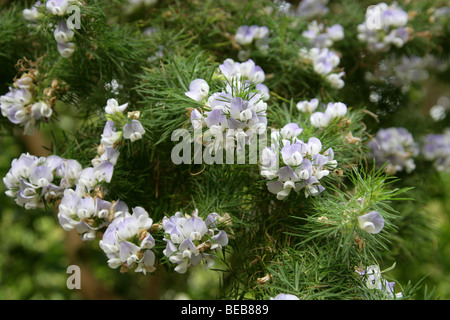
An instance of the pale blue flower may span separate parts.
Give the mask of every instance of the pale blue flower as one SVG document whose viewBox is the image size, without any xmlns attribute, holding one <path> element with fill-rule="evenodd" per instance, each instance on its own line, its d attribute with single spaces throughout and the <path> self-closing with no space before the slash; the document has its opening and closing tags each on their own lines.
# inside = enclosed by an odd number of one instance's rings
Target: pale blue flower
<svg viewBox="0 0 450 320">
<path fill-rule="evenodd" d="M 248 45 L 252 43 L 254 39 L 255 35 L 256 32 L 259 27 L 255 25 L 251 26 L 243 25 L 238 28 L 235 34 L 235 41 L 239 44 L 244 45 Z"/>
<path fill-rule="evenodd" d="M 73 42 L 57 42 L 57 48 L 61 56 L 65 58 L 69 58 L 74 52 L 76 47 L 76 44 Z"/>
<path fill-rule="evenodd" d="M 93 171 L 94 178 L 99 182 L 103 182 L 110 183 L 111 181 L 114 170 L 114 166 L 111 162 L 107 161 L 100 161 L 99 163 L 94 166 Z"/>
<path fill-rule="evenodd" d="M 204 100 L 208 97 L 209 90 L 209 86 L 207 82 L 203 79 L 195 79 L 190 83 L 188 92 L 185 92 L 185 95 L 194 100 L 198 102 L 200 102 Z"/>
<path fill-rule="evenodd" d="M 309 113 L 310 113 L 314 112 L 317 108 L 319 104 L 319 100 L 316 98 L 314 98 L 308 101 L 301 101 L 296 104 L 297 109 L 302 112 Z"/>
<path fill-rule="evenodd" d="M 115 144 L 120 140 L 121 136 L 121 132 L 117 132 L 113 121 L 107 121 L 104 127 L 103 134 L 102 132 L 101 139 L 101 144 L 105 147 L 115 147 Z"/>
<path fill-rule="evenodd" d="M 365 231 L 372 234 L 376 234 L 380 232 L 383 228 L 385 224 L 385 222 L 383 218 L 378 212 L 374 211 L 368 213 L 358 217 L 358 220 L 360 228 Z"/>
<path fill-rule="evenodd" d="M 130 122 L 125 124 L 123 128 L 123 137 L 126 139 L 130 139 L 132 143 L 142 138 L 145 133 L 146 132 L 141 123 L 137 120 L 134 119 Z"/>
<path fill-rule="evenodd" d="M 280 133 L 284 140 L 285 139 L 290 140 L 293 138 L 297 138 L 303 131 L 304 130 L 297 125 L 299 124 L 293 123 L 288 123 L 290 124 L 286 124 L 280 131 Z"/>
<path fill-rule="evenodd" d="M 54 31 L 54 37 L 57 42 L 65 43 L 70 42 L 73 38 L 75 34 L 73 30 L 68 28 L 67 24 L 65 20 L 61 20 L 56 27 Z"/>
<path fill-rule="evenodd" d="M 294 134 L 289 139 L 283 138 L 279 132 L 275 131 L 272 136 L 272 147 L 263 149 L 261 157 L 261 175 L 269 181 L 267 185 L 269 192 L 276 194 L 278 200 L 282 200 L 286 198 L 293 189 L 296 193 L 304 189 L 305 197 L 318 195 L 326 189 L 320 185 L 320 179 L 329 174 L 329 168 L 335 168 L 337 163 L 334 159 L 334 151 L 330 148 L 323 152 L 321 142 L 318 138 L 312 137 L 306 143 L 298 139 Z M 278 168 L 279 163 L 283 166 Z"/>
</svg>

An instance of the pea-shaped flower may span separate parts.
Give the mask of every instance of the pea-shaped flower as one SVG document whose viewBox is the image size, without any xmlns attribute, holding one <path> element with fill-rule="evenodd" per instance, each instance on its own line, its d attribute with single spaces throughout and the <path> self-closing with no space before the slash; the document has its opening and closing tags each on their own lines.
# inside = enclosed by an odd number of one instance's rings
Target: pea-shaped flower
<svg viewBox="0 0 450 320">
<path fill-rule="evenodd" d="M 128 103 L 122 104 L 124 105 L 119 105 L 118 101 L 116 99 L 112 98 L 107 100 L 107 104 L 105 108 L 105 112 L 112 115 L 115 114 L 121 114 L 125 111 L 128 106 Z"/>
<path fill-rule="evenodd" d="M 299 300 L 299 298 L 297 296 L 290 294 L 279 293 L 275 298 L 270 298 L 270 300 Z"/>
<path fill-rule="evenodd" d="M 289 140 L 297 137 L 302 133 L 303 129 L 298 126 L 298 124 L 294 123 L 287 123 L 280 131 L 280 133 L 283 138 Z"/>
<path fill-rule="evenodd" d="M 60 42 L 66 43 L 72 40 L 75 34 L 73 30 L 69 28 L 68 28 L 67 24 L 65 20 L 61 20 L 54 30 L 54 36 L 55 40 L 59 43 Z"/>
<path fill-rule="evenodd" d="M 101 144 L 105 147 L 114 147 L 115 144 L 119 141 L 121 136 L 121 132 L 117 132 L 113 121 L 107 121 L 104 128 L 103 132 L 101 136 Z"/>
<path fill-rule="evenodd" d="M 45 15 L 38 11 L 38 8 L 43 5 L 42 4 L 41 1 L 37 1 L 30 9 L 27 8 L 22 11 L 23 17 L 28 21 L 35 23 L 39 21 Z"/>
<path fill-rule="evenodd" d="M 72 42 L 57 42 L 57 48 L 61 56 L 65 58 L 69 58 L 74 52 L 76 48 L 76 44 Z"/>
<path fill-rule="evenodd" d="M 358 217 L 359 224 L 360 228 L 371 234 L 375 234 L 379 233 L 383 229 L 385 222 L 385 221 L 381 215 L 377 212 L 375 210 L 364 215 Z"/>
<path fill-rule="evenodd" d="M 132 121 L 124 125 L 123 130 L 123 135 L 125 139 L 130 139 L 132 143 L 133 142 L 142 138 L 145 133 L 145 130 L 142 125 L 138 120 L 133 119 Z"/>
<path fill-rule="evenodd" d="M 319 104 L 319 102 L 317 98 L 315 98 L 309 101 L 302 101 L 298 102 L 296 106 L 299 111 L 307 113 L 311 113 L 315 111 L 317 108 Z"/>
<path fill-rule="evenodd" d="M 54 15 L 61 16 L 65 14 L 66 13 L 69 6 L 72 2 L 75 2 L 72 0 L 48 0 L 46 4 L 47 9 L 50 13 Z"/>
<path fill-rule="evenodd" d="M 208 97 L 209 90 L 209 86 L 207 82 L 205 80 L 201 79 L 195 79 L 190 83 L 188 92 L 185 92 L 185 95 L 194 100 L 198 102 L 202 101 Z"/>
</svg>

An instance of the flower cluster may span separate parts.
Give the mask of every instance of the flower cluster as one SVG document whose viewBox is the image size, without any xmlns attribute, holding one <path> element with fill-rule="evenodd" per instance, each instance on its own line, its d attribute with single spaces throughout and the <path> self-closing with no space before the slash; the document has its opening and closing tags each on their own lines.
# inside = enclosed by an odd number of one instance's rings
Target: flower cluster
<svg viewBox="0 0 450 320">
<path fill-rule="evenodd" d="M 342 78 L 345 73 L 342 71 L 338 72 L 337 67 L 340 63 L 340 59 L 336 52 L 332 51 L 327 48 L 314 48 L 308 49 L 303 47 L 300 51 L 300 57 L 312 63 L 314 71 L 325 79 L 325 80 L 332 88 L 341 89 L 345 84 Z"/>
<path fill-rule="evenodd" d="M 80 173 L 75 183 L 75 188 L 65 190 L 58 209 L 58 219 L 60 224 L 64 230 L 69 231 L 74 229 L 82 236 L 82 240 L 87 241 L 95 239 L 98 230 L 106 226 L 117 216 L 122 212 L 128 211 L 124 202 L 118 201 L 111 203 L 107 201 L 103 200 L 106 190 L 103 186 L 111 181 L 113 174 L 115 162 L 118 156 L 118 151 L 115 149 L 115 156 L 108 159 L 109 160 L 96 158 L 91 162 L 96 163 L 93 167 L 86 167 Z"/>
<path fill-rule="evenodd" d="M 252 83 L 262 85 L 258 88 L 266 87 L 262 83 L 265 79 L 265 73 L 263 69 L 259 66 L 251 59 L 241 63 L 233 61 L 232 59 L 228 58 L 219 66 L 219 76 L 225 80 L 229 83 L 243 81 L 241 82 L 248 81 Z"/>
<path fill-rule="evenodd" d="M 53 33 L 55 39 L 57 43 L 57 47 L 58 51 L 62 57 L 67 58 L 73 54 L 76 48 L 76 43 L 72 41 L 76 33 L 72 30 L 76 27 L 72 22 L 73 21 L 64 17 L 73 12 L 71 5 L 81 6 L 82 4 L 76 0 L 48 0 L 46 3 L 46 10 L 52 15 L 59 17 L 63 17 L 56 26 Z M 39 11 L 35 9 L 42 5 L 38 1 L 29 12 L 28 10 L 26 16 L 24 10 L 24 15 L 27 20 L 30 20 L 27 17 L 31 17 L 31 22 L 40 17 Z"/>
<path fill-rule="evenodd" d="M 387 298 L 391 299 L 398 298 L 396 299 L 402 298 L 402 293 L 395 293 L 394 288 L 395 282 L 389 282 L 382 277 L 380 269 L 378 265 L 370 265 L 365 270 L 358 268 L 355 270 L 362 278 L 365 282 L 367 288 L 372 289 L 378 290 L 382 293 L 386 294 Z"/>
<path fill-rule="evenodd" d="M 60 204 L 58 216 L 61 226 L 66 230 L 70 230 L 75 229 L 81 234 L 84 240 L 90 240 L 94 239 L 97 230 L 109 224 L 119 212 L 125 212 L 123 203 L 119 201 L 112 203 L 103 200 L 105 191 L 104 186 L 111 181 L 116 163 L 119 156 L 119 145 L 122 134 L 122 132 L 117 132 L 115 123 L 120 123 L 127 122 L 123 126 L 123 137 L 134 141 L 141 137 L 145 131 L 142 126 L 138 121 L 133 119 L 132 122 L 128 122 L 123 112 L 128 106 L 128 104 L 121 105 L 114 99 L 109 99 L 105 108 L 106 117 L 111 120 L 106 121 L 99 147 L 97 149 L 98 153 L 91 161 L 92 166 L 84 168 L 80 173 L 75 183 L 75 190 L 70 189 L 66 190 Z"/>
<path fill-rule="evenodd" d="M 131 268 L 135 268 L 135 272 L 140 272 L 145 273 L 155 271 L 155 255 L 151 249 L 155 246 L 155 241 L 150 232 L 154 221 L 149 216 L 146 210 L 140 207 L 134 207 L 131 215 L 126 208 L 118 213 L 116 212 L 114 219 L 108 226 L 99 243 L 100 248 L 105 252 L 108 258 L 108 265 L 113 269 L 121 267 L 121 272 L 125 272 Z"/>
<path fill-rule="evenodd" d="M 95 239 L 99 230 L 109 225 L 115 219 L 124 215 L 129 211 L 126 205 L 123 201 L 114 201 L 110 202 L 102 199 L 104 195 L 102 190 L 99 186 L 94 190 L 94 195 L 87 194 L 82 192 L 82 188 L 79 187 L 75 189 L 65 189 L 64 195 L 58 208 L 58 219 L 61 226 L 65 231 L 75 230 L 81 235 L 83 241 L 90 241 Z"/>
<path fill-rule="evenodd" d="M 261 26 L 253 25 L 252 26 L 242 25 L 237 30 L 235 34 L 235 40 L 238 44 L 246 46 L 251 44 L 254 42 L 258 48 L 258 43 L 262 40 L 267 38 L 269 33 L 269 29 L 265 26 Z"/>
<path fill-rule="evenodd" d="M 344 30 L 342 26 L 338 24 L 333 25 L 330 27 L 325 28 L 323 23 L 319 23 L 315 20 L 308 25 L 308 29 L 301 34 L 311 43 L 312 47 L 319 48 L 328 48 L 332 46 L 335 42 L 344 39 Z"/>
<path fill-rule="evenodd" d="M 236 146 L 241 147 L 248 143 L 253 136 L 265 132 L 267 125 L 267 119 L 266 115 L 267 105 L 264 101 L 269 98 L 267 87 L 261 83 L 265 77 L 264 71 L 251 60 L 243 63 L 235 62 L 228 58 L 220 67 L 220 77 L 224 78 L 222 91 L 209 95 L 209 85 L 204 79 L 196 79 L 190 83 L 189 91 L 184 94 L 194 100 L 205 104 L 205 109 L 210 111 L 201 112 L 195 108 L 190 114 L 191 123 L 194 130 L 200 130 L 206 127 L 207 129 L 202 136 L 206 142 L 206 147 L 216 151 L 220 148 L 230 149 Z"/>
<path fill-rule="evenodd" d="M 3 179 L 4 184 L 8 190 L 5 192 L 7 196 L 14 198 L 18 205 L 27 209 L 43 208 L 48 203 L 52 202 L 61 198 L 65 190 L 73 186 L 77 180 L 82 170 L 81 165 L 75 160 L 66 160 L 54 155 L 47 157 L 37 157 L 27 153 L 22 155 L 17 159 L 13 160 L 9 171 Z"/>
<path fill-rule="evenodd" d="M 162 220 L 162 224 L 165 235 L 164 239 L 167 243 L 165 250 L 163 252 L 165 256 L 169 258 L 169 261 L 177 265 L 174 270 L 179 273 L 185 273 L 188 267 L 197 265 L 202 261 L 208 268 L 215 264 L 215 253 L 228 244 L 228 237 L 226 232 L 218 228 L 221 223 L 225 222 L 225 217 L 221 217 L 216 213 L 212 213 L 204 220 L 198 216 L 198 211 L 196 210 L 190 215 L 184 215 L 180 212 L 178 212 L 170 218 L 166 217 Z"/>
<path fill-rule="evenodd" d="M 432 161 L 435 168 L 439 171 L 445 171 L 450 172 L 450 129 L 446 129 L 443 134 L 430 134 L 425 137 L 423 142 L 423 146 L 421 152 L 426 160 Z"/>
<path fill-rule="evenodd" d="M 320 140 L 314 137 L 309 138 L 307 144 L 297 138 L 303 130 L 296 123 L 289 123 L 280 130 L 272 131 L 272 145 L 263 150 L 261 156 L 261 175 L 268 180 L 270 180 L 267 184 L 269 191 L 277 195 L 277 199 L 282 200 L 286 198 L 293 189 L 296 193 L 304 189 L 306 198 L 310 195 L 315 196 L 322 192 L 325 188 L 321 185 L 319 180 L 330 173 L 329 168 L 335 168 L 337 165 L 332 147 L 322 153 L 322 144 Z"/>
<path fill-rule="evenodd" d="M 53 81 L 51 87 L 45 88 L 42 93 L 38 92 L 36 78 L 38 75 L 38 69 L 31 69 L 23 73 L 21 77 L 14 81 L 13 87 L 9 87 L 9 92 L 0 97 L 0 107 L 2 116 L 7 117 L 10 122 L 24 126 L 24 135 L 33 135 L 39 121 L 48 122 L 53 113 L 53 109 L 55 101 L 54 92 L 59 83 L 55 80 Z"/>
<path fill-rule="evenodd" d="M 415 169 L 415 164 L 413 158 L 418 155 L 419 151 L 418 145 L 414 140 L 412 134 L 404 128 L 391 127 L 393 128 L 380 129 L 377 133 L 374 139 L 369 142 L 370 151 L 375 160 L 376 165 L 379 167 L 386 163 L 386 171 L 393 173 L 405 170 L 408 174 Z"/>
<path fill-rule="evenodd" d="M 246 50 L 240 50 L 238 56 L 241 61 L 245 60 L 249 57 L 251 52 L 250 47 L 252 44 L 257 49 L 263 52 L 266 52 L 268 48 L 268 43 L 269 29 L 265 26 L 261 26 L 253 25 L 249 26 L 245 25 L 241 25 L 237 30 L 234 37 L 236 43 L 247 48 Z"/>
<path fill-rule="evenodd" d="M 311 114 L 312 113 L 316 110 L 319 105 L 319 100 L 316 98 L 314 98 L 308 101 L 307 100 L 303 101 L 299 101 L 296 105 L 298 111 Z"/>
<path fill-rule="evenodd" d="M 111 82 L 105 84 L 104 87 L 104 88 L 110 92 L 115 95 L 118 95 L 120 90 L 124 89 L 123 88 L 123 85 L 119 84 L 117 80 L 116 79 L 112 79 Z"/>
<path fill-rule="evenodd" d="M 67 25 L 68 19 L 61 19 L 55 28 L 53 34 L 57 44 L 57 49 L 62 57 L 67 58 L 71 56 L 75 50 L 76 46 L 75 42 L 72 41 L 75 35 L 73 28 L 75 26 Z M 66 16 L 70 11 L 70 4 L 82 5 L 80 2 L 73 0 L 49 0 L 44 4 L 49 14 L 59 17 Z M 43 13 L 38 9 L 44 5 L 38 0 L 31 9 L 23 9 L 23 17 L 28 21 L 35 23 L 39 22 L 44 17 Z"/>
<path fill-rule="evenodd" d="M 374 52 L 386 52 L 390 49 L 392 45 L 399 48 L 403 46 L 408 41 L 410 34 L 406 25 L 408 21 L 408 14 L 395 4 L 389 6 L 385 3 L 378 3 L 380 4 L 369 6 L 367 9 L 364 23 L 357 26 L 358 36 L 359 40 L 367 44 L 367 50 Z"/>
<path fill-rule="evenodd" d="M 127 116 L 124 113 L 128 106 L 128 102 L 120 106 L 116 99 L 112 98 L 107 101 L 107 107 L 106 105 L 105 110 L 107 121 L 102 136 L 101 143 L 104 147 L 109 148 L 114 147 L 120 140 L 121 136 L 134 142 L 141 139 L 145 133 L 145 130 L 139 121 L 140 113 L 139 111 L 128 112 Z M 122 130 L 117 131 L 117 128 L 121 128 Z"/>
</svg>

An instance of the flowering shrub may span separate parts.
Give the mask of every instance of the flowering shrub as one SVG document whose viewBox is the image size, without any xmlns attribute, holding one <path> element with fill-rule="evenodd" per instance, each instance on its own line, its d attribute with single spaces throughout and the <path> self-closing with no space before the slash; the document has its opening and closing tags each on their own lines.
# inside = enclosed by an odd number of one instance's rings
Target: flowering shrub
<svg viewBox="0 0 450 320">
<path fill-rule="evenodd" d="M 269 300 L 326 299 L 413 299 L 421 287 L 381 278 L 380 266 L 393 259 L 403 262 L 419 252 L 413 242 L 433 245 L 426 212 L 415 203 L 435 192 L 426 186 L 450 170 L 450 144 L 447 109 L 450 105 L 444 91 L 437 105 L 428 106 L 426 81 L 448 82 L 449 6 L 427 2 L 402 1 L 369 5 L 369 1 L 302 0 L 297 4 L 279 0 L 249 1 L 184 1 L 87 1 L 47 0 L 28 6 L 15 2 L 0 13 L 0 63 L 6 67 L 0 85 L 1 133 L 23 139 L 40 136 L 51 139 L 49 154 L 43 156 L 27 151 L 13 156 L 10 169 L 3 178 L 6 196 L 26 211 L 54 210 L 60 227 L 66 231 L 75 230 L 81 239 L 99 247 L 106 267 L 118 272 L 153 277 L 163 276 L 162 269 L 175 279 L 185 279 L 201 265 L 225 278 L 219 296 L 230 299 L 246 297 Z"/>
</svg>

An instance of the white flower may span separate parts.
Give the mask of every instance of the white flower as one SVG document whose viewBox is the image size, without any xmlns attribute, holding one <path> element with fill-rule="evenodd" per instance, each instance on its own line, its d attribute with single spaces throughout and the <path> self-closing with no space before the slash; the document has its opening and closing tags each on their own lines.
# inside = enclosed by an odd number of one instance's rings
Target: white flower
<svg viewBox="0 0 450 320">
<path fill-rule="evenodd" d="M 32 97 L 32 96 L 31 92 L 26 89 L 19 89 L 13 91 L 13 100 L 15 105 L 18 105 L 23 106 L 27 104 L 31 101 Z"/>
<path fill-rule="evenodd" d="M 57 42 L 57 48 L 61 56 L 65 58 L 69 58 L 74 52 L 76 47 L 76 44 L 72 42 Z"/>
<path fill-rule="evenodd" d="M 130 139 L 132 143 L 142 138 L 145 133 L 146 132 L 141 123 L 137 120 L 133 119 L 132 121 L 124 125 L 123 130 L 123 137 L 126 139 Z"/>
<path fill-rule="evenodd" d="M 405 27 L 408 21 L 408 14 L 395 4 L 389 6 L 385 3 L 378 3 L 380 4 L 368 6 L 366 13 L 365 21 L 357 26 L 358 35 L 357 36 L 360 41 L 367 43 L 368 50 L 374 52 L 385 52 L 389 50 L 392 43 L 397 47 L 402 47 L 409 39 L 409 30 Z"/>
<path fill-rule="evenodd" d="M 47 10 L 52 14 L 54 15 L 61 16 L 65 14 L 70 3 L 75 2 L 72 0 L 48 0 L 46 3 Z"/>
<path fill-rule="evenodd" d="M 53 112 L 51 108 L 45 103 L 41 101 L 36 103 L 32 106 L 32 110 L 33 109 L 39 110 L 39 112 L 42 116 L 47 118 L 51 117 L 51 116 Z"/>
<path fill-rule="evenodd" d="M 123 132 L 117 132 L 113 122 L 111 121 L 107 121 L 104 128 L 103 132 L 101 136 L 101 144 L 105 147 L 114 147 L 116 143 L 120 140 L 122 133 Z"/>
<path fill-rule="evenodd" d="M 313 113 L 310 117 L 311 124 L 316 127 L 323 128 L 328 126 L 332 120 L 339 117 L 343 117 L 347 112 L 347 108 L 346 105 L 340 102 L 334 103 L 330 102 L 327 106 L 325 112 L 317 112 Z"/>
<path fill-rule="evenodd" d="M 374 211 L 373 211 L 358 217 L 358 220 L 360 228 L 368 232 L 369 233 L 375 234 L 379 233 L 383 229 L 385 222 L 383 218 L 378 212 Z"/>
<path fill-rule="evenodd" d="M 331 87 L 338 89 L 342 89 L 345 85 L 345 82 L 341 79 L 344 74 L 346 73 L 342 72 L 339 72 L 341 73 L 334 73 L 328 74 L 325 78 L 328 83 L 330 83 Z"/>
<path fill-rule="evenodd" d="M 340 102 L 336 102 L 338 103 L 329 103 L 325 112 L 325 114 L 327 114 L 332 118 L 343 117 L 347 112 L 347 108 L 345 104 Z"/>
<path fill-rule="evenodd" d="M 298 102 L 296 106 L 299 111 L 307 113 L 311 113 L 315 111 L 317 108 L 319 103 L 318 99 L 315 98 L 309 101 L 302 101 Z"/>
<path fill-rule="evenodd" d="M 313 126 L 321 128 L 327 127 L 332 119 L 331 118 L 330 116 L 322 112 L 314 112 L 310 117 L 310 121 Z"/>
<path fill-rule="evenodd" d="M 31 9 L 24 9 L 22 12 L 24 18 L 28 21 L 32 22 L 36 22 L 40 20 L 44 15 L 36 9 L 42 5 L 40 1 L 37 1 L 33 6 Z"/>
<path fill-rule="evenodd" d="M 165 256 L 169 258 L 169 261 L 176 264 L 175 271 L 179 273 L 185 273 L 189 266 L 198 264 L 203 260 L 209 268 L 214 264 L 214 257 L 207 252 L 215 252 L 228 244 L 228 238 L 225 232 L 217 228 L 216 223 L 220 218 L 216 213 L 212 213 L 207 217 L 206 222 L 197 216 L 199 211 L 195 210 L 192 215 L 183 217 L 180 212 L 169 218 L 165 217 L 162 224 L 166 235 L 164 239 L 167 243 L 166 249 L 163 252 Z"/>
<path fill-rule="evenodd" d="M 155 246 L 155 241 L 149 231 L 153 223 L 147 212 L 142 207 L 135 207 L 131 215 L 127 212 L 123 215 L 116 217 L 106 230 L 99 244 L 102 249 L 106 254 L 108 258 L 108 265 L 112 268 L 116 268 L 123 265 L 128 268 L 135 268 L 135 272 L 153 272 L 155 269 L 154 265 L 155 261 L 155 256 L 151 249 Z"/>
<path fill-rule="evenodd" d="M 124 105 L 119 105 L 118 101 L 116 99 L 112 98 L 107 100 L 107 104 L 105 108 L 105 112 L 108 114 L 114 115 L 115 114 L 121 114 L 127 109 L 128 105 L 128 103 L 122 104 Z"/>
<path fill-rule="evenodd" d="M 330 173 L 324 166 L 334 166 L 338 164 L 333 160 L 334 154 L 331 148 L 322 153 L 322 144 L 320 140 L 314 137 L 310 138 L 306 144 L 294 135 L 290 137 L 290 140 L 284 138 L 280 140 L 281 136 L 276 130 L 272 137 L 272 147 L 263 150 L 261 160 L 261 175 L 270 181 L 266 184 L 270 193 L 276 194 L 277 199 L 282 200 L 286 198 L 292 190 L 298 192 L 303 189 L 307 198 L 310 195 L 315 196 L 322 192 L 325 188 L 319 184 L 319 180 Z M 284 165 L 278 170 L 278 163 L 280 155 Z"/>
<path fill-rule="evenodd" d="M 297 125 L 299 124 L 293 123 L 287 123 L 280 131 L 280 133 L 283 139 L 292 140 L 290 139 L 295 138 L 299 136 L 303 131 L 304 130 Z"/>
</svg>

